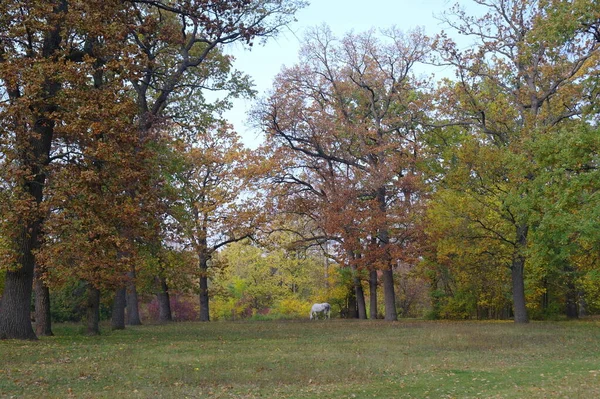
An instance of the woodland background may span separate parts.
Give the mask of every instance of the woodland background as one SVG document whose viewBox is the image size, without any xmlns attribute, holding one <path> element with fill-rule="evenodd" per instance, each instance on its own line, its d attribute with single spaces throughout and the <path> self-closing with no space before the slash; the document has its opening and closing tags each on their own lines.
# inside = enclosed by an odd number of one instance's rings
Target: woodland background
<svg viewBox="0 0 600 399">
<path fill-rule="evenodd" d="M 168 320 L 307 317 L 310 303 L 330 301 L 336 315 L 352 318 L 514 318 L 515 322 L 596 314 L 600 309 L 599 81 L 600 3 L 590 0 L 473 0 L 482 7 L 481 15 L 469 15 L 456 5 L 441 16 L 448 30 L 430 38 L 419 29 L 389 28 L 335 37 L 325 25 L 308 32 L 296 65 L 281 69 L 268 96 L 259 100 L 250 117 L 267 138 L 259 149 L 246 149 L 223 115 L 235 97 L 254 97 L 250 76 L 236 70 L 222 46 L 236 42 L 249 46 L 275 35 L 305 3 L 300 0 L 183 1 L 137 0 L 53 1 L 2 1 L 0 10 L 0 338 L 30 339 L 52 333 L 51 321 L 86 320 L 88 334 L 98 334 L 100 318 L 110 318 L 114 330 L 141 323 L 143 319 Z M 449 77 L 436 80 L 423 71 L 443 67 Z M 458 46 L 453 38 L 465 35 L 473 46 Z"/>
</svg>

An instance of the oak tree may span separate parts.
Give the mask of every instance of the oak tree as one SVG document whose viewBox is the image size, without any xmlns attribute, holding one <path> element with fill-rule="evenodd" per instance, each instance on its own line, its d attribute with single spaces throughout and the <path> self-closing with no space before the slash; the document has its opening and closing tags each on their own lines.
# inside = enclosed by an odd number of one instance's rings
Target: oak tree
<svg viewBox="0 0 600 399">
<path fill-rule="evenodd" d="M 443 63 L 456 67 L 456 82 L 449 84 L 441 96 L 443 104 L 452 106 L 440 108 L 448 123 L 465 125 L 482 154 L 480 162 L 475 159 L 464 183 L 474 187 L 472 201 L 485 201 L 487 212 L 495 212 L 504 223 L 500 229 L 483 222 L 482 216 L 478 218 L 481 227 L 497 238 L 501 245 L 508 244 L 511 249 L 509 266 L 512 277 L 512 291 L 515 322 L 524 323 L 528 321 L 525 297 L 525 265 L 527 257 L 528 237 L 531 229 L 530 216 L 531 183 L 540 171 L 526 145 L 538 136 L 552 135 L 554 131 L 573 118 L 581 117 L 586 108 L 591 105 L 587 78 L 597 69 L 598 55 L 598 15 L 593 1 L 568 3 L 559 1 L 505 0 L 475 0 L 486 12 L 480 17 L 470 16 L 457 6 L 442 16 L 445 22 L 460 33 L 475 41 L 473 47 L 462 50 L 444 33 L 438 38 L 437 44 Z M 488 159 L 493 159 L 493 165 L 486 164 Z M 462 186 L 455 186 L 455 190 L 463 190 Z M 507 234 L 506 226 L 513 230 Z"/>
</svg>

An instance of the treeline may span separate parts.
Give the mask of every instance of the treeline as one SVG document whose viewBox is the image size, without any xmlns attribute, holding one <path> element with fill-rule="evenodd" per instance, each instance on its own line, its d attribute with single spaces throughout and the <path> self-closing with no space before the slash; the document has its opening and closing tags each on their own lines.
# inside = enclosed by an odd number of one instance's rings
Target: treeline
<svg viewBox="0 0 600 399">
<path fill-rule="evenodd" d="M 170 295 L 176 292 L 198 295 L 198 319 L 244 317 L 272 311 L 282 316 L 300 316 L 310 301 L 330 301 L 345 317 L 397 319 L 400 314 L 447 318 L 511 318 L 520 323 L 536 318 L 593 313 L 599 308 L 600 178 L 598 170 L 600 146 L 599 116 L 600 6 L 596 1 L 477 1 L 479 16 L 469 15 L 456 5 L 440 17 L 451 30 L 466 38 L 468 45 L 459 45 L 445 32 L 429 38 L 420 29 L 372 31 L 336 37 L 324 26 L 307 33 L 297 64 L 283 69 L 251 116 L 267 138 L 262 148 L 247 150 L 222 116 L 234 96 L 254 96 L 249 77 L 233 69 L 231 58 L 223 53 L 223 46 L 237 41 L 249 46 L 288 24 L 303 1 L 183 1 L 58 1 L 48 2 L 5 2 L 1 5 L 0 102 L 0 268 L 0 337 L 28 339 L 51 333 L 50 291 L 62 297 L 74 287 L 84 293 L 88 333 L 96 333 L 102 307 L 116 329 L 141 322 L 138 294 L 155 296 L 155 310 L 161 322 L 173 319 Z M 35 300 L 35 333 L 30 318 L 32 296 Z M 207 101 L 207 91 L 220 93 L 221 99 Z M 449 77 L 435 80 L 426 69 Z"/>
</svg>

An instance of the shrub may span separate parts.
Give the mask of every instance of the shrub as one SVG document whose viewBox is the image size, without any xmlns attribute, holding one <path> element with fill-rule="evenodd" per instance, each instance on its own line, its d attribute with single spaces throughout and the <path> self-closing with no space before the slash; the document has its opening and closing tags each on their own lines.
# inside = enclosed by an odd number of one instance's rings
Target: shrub
<svg viewBox="0 0 600 399">
<path fill-rule="evenodd" d="M 197 303 L 196 297 L 191 295 L 177 294 L 170 295 L 170 303 L 172 315 L 174 321 L 190 321 L 197 320 L 199 316 L 199 306 Z M 145 311 L 141 312 L 150 320 L 155 321 L 159 320 L 159 306 L 157 298 L 155 297 L 145 307 Z"/>
<path fill-rule="evenodd" d="M 308 303 L 292 297 L 293 298 L 284 298 L 277 302 L 271 312 L 271 313 L 280 315 L 286 318 L 307 318 L 310 311 L 311 305 Z"/>
</svg>

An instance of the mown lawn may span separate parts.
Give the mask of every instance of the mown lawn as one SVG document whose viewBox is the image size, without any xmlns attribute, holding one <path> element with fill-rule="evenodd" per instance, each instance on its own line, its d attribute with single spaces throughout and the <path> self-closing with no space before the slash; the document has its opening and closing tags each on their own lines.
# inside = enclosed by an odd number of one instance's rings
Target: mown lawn
<svg viewBox="0 0 600 399">
<path fill-rule="evenodd" d="M 79 326 L 55 325 L 56 336 L 34 342 L 0 341 L 0 397 L 33 398 L 327 398 L 600 398 L 600 321 L 548 322 L 519 326 L 509 322 L 440 322 L 418 321 L 383 322 L 333 320 L 313 322 L 306 321 L 186 323 L 144 326 L 113 332 L 107 330 L 99 337 L 83 337 Z"/>
</svg>

